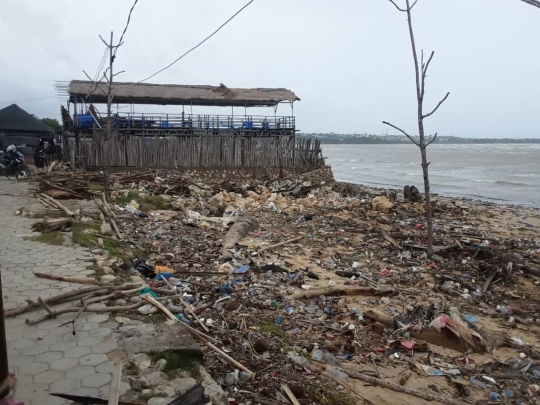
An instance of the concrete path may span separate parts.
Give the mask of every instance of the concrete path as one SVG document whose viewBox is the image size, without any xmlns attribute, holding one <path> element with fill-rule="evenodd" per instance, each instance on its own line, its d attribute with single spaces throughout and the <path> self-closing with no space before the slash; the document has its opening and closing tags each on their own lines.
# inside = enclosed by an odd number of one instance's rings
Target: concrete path
<svg viewBox="0 0 540 405">
<path fill-rule="evenodd" d="M 25 325 L 25 319 L 34 317 L 44 311 L 34 311 L 6 320 L 9 366 L 10 371 L 16 375 L 18 382 L 14 397 L 27 405 L 60 405 L 72 402 L 49 396 L 49 392 L 73 394 L 107 398 L 113 365 L 106 356 L 118 347 L 112 332 L 112 326 L 107 327 L 102 324 L 109 320 L 109 315 L 82 314 L 77 324 L 77 334 L 72 335 L 72 325 L 58 326 L 72 318 L 72 314 L 61 315 L 57 319 L 45 321 L 36 325 Z M 0 178 L 0 268 L 5 310 L 26 305 L 26 299 L 45 298 L 83 287 L 79 284 L 71 284 L 36 278 L 32 273 L 36 271 L 60 275 L 81 277 L 92 276 L 93 270 L 88 270 L 92 256 L 87 250 L 80 247 L 52 246 L 37 242 L 23 240 L 23 236 L 31 233 L 30 224 L 36 220 L 14 215 L 15 211 L 29 203 L 27 184 Z M 9 196 L 5 194 L 22 194 L 22 196 Z"/>
</svg>

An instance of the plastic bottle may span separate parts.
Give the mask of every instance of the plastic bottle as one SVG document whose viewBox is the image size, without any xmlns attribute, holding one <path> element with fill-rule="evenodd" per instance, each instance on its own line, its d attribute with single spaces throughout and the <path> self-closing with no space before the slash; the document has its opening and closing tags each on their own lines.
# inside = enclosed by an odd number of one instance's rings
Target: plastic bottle
<svg viewBox="0 0 540 405">
<path fill-rule="evenodd" d="M 337 370 L 327 368 L 322 374 L 330 377 L 338 381 L 343 382 L 347 382 L 349 378 L 350 377 L 346 374 Z"/>
<path fill-rule="evenodd" d="M 322 361 L 324 356 L 324 352 L 323 354 L 322 350 L 317 350 L 313 352 L 311 356 L 312 359 L 318 361 Z"/>
<path fill-rule="evenodd" d="M 291 354 L 293 355 L 290 355 L 292 361 L 296 364 L 302 367 L 307 368 L 311 367 L 311 366 L 308 360 L 304 357 L 295 354 Z"/>
<path fill-rule="evenodd" d="M 327 352 L 325 352 L 323 356 L 323 361 L 328 364 L 336 366 L 341 366 L 341 363 L 331 354 Z"/>
</svg>

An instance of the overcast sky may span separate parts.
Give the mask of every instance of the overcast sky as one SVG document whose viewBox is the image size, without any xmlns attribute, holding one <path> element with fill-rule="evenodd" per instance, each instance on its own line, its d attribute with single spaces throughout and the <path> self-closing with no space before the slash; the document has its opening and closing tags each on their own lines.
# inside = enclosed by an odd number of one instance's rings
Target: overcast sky
<svg viewBox="0 0 540 405">
<path fill-rule="evenodd" d="M 154 83 L 226 85 L 230 87 L 283 87 L 293 90 L 302 100 L 294 105 L 298 126 L 303 132 L 369 133 L 396 132 L 380 123 L 385 119 L 415 134 L 416 108 L 414 72 L 405 14 L 399 12 L 386 0 L 256 0 L 213 38 L 175 65 L 152 79 Z M 540 137 L 540 10 L 517 0 L 419 0 L 413 15 L 417 45 L 427 51 L 436 50 L 427 81 L 426 109 L 433 106 L 450 90 L 450 98 L 427 123 L 427 132 L 466 137 Z M 98 35 L 108 38 L 112 29 L 118 39 L 134 0 L 0 0 L 0 109 L 19 100 L 55 95 L 54 80 L 84 79 L 83 69 L 93 76 L 105 49 Z M 139 0 L 115 64 L 115 71 L 126 70 L 116 80 L 137 82 L 167 65 L 212 32 L 245 4 L 248 0 Z M 16 102 L 24 109 L 41 117 L 59 117 L 59 101 L 55 96 L 38 100 Z M 287 115 L 290 110 L 281 105 L 278 114 Z M 196 113 L 209 111 L 199 106 Z"/>
</svg>

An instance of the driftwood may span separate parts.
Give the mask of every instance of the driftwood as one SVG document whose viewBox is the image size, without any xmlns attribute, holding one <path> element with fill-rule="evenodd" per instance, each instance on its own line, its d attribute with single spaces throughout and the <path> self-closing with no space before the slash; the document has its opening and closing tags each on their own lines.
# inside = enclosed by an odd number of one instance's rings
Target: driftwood
<svg viewBox="0 0 540 405">
<path fill-rule="evenodd" d="M 60 203 L 53 198 L 43 193 L 39 195 L 40 196 L 61 210 L 67 215 L 70 217 L 74 217 L 76 215 Z"/>
<path fill-rule="evenodd" d="M 285 392 L 292 403 L 294 405 L 300 405 L 300 403 L 296 397 L 290 389 L 287 384 L 286 385 L 285 383 L 281 385 L 282 390 Z"/>
<path fill-rule="evenodd" d="M 482 293 L 486 293 L 491 283 L 497 274 L 498 272 L 498 270 L 493 270 L 484 283 L 482 287 Z"/>
<path fill-rule="evenodd" d="M 341 286 L 333 286 L 329 287 L 321 288 L 311 290 L 298 292 L 292 295 L 292 298 L 296 299 L 317 297 L 321 295 L 332 296 L 350 295 L 353 296 L 392 296 L 398 293 L 393 289 L 381 289 L 369 287 L 361 287 L 349 288 Z"/>
<path fill-rule="evenodd" d="M 122 361 L 116 361 L 114 365 L 111 384 L 109 394 L 108 405 L 118 405 L 120 394 L 120 388 L 122 373 L 122 365 L 123 367 Z"/>
<path fill-rule="evenodd" d="M 123 237 L 119 230 L 117 225 L 113 218 L 114 214 L 110 211 L 105 200 L 105 202 L 96 197 L 94 200 L 96 204 L 102 212 L 105 218 L 110 225 L 119 240 L 123 240 Z"/>
<path fill-rule="evenodd" d="M 259 252 L 264 252 L 262 251 L 270 250 L 277 247 L 283 246 L 288 244 L 297 242 L 303 239 L 304 237 L 305 236 L 299 236 L 289 240 L 272 245 L 264 247 L 260 249 L 259 248 Z"/>
<path fill-rule="evenodd" d="M 71 193 L 67 191 L 60 190 L 54 189 L 50 189 L 52 190 L 45 190 L 43 194 L 50 196 L 51 198 L 58 199 L 70 199 L 71 197 Z"/>
<path fill-rule="evenodd" d="M 223 239 L 223 248 L 222 255 L 220 259 L 221 261 L 228 260 L 231 258 L 230 252 L 227 251 L 232 248 L 240 241 L 250 233 L 258 229 L 259 225 L 256 219 L 247 217 L 247 218 L 238 219 L 231 227 Z"/>
<path fill-rule="evenodd" d="M 73 225 L 73 220 L 70 218 L 61 218 L 59 219 L 53 219 L 36 222 L 31 225 L 32 231 L 39 232 L 46 232 L 63 231 Z"/>
<path fill-rule="evenodd" d="M 170 319 L 176 322 L 182 322 L 174 316 L 168 309 L 154 298 L 152 296 L 144 294 L 145 295 L 140 295 L 142 299 L 148 302 L 156 307 L 166 314 Z M 183 326 L 189 331 L 193 333 L 198 337 L 204 339 L 212 340 L 216 342 L 220 342 L 220 341 L 205 334 L 195 329 L 184 323 L 183 322 Z M 208 342 L 205 340 L 206 344 Z M 167 297 L 170 298 L 172 297 Z"/>
<path fill-rule="evenodd" d="M 94 279 L 86 278 L 77 278 L 58 276 L 56 275 L 36 272 L 34 274 L 36 277 L 60 281 L 73 283 L 88 284 L 100 285 L 101 283 L 98 281 Z"/>
<path fill-rule="evenodd" d="M 209 342 L 206 342 L 207 346 L 213 350 L 219 355 L 223 358 L 229 361 L 230 363 L 244 371 L 250 376 L 254 374 L 253 372 L 248 369 L 240 363 L 213 345 Z"/>
<path fill-rule="evenodd" d="M 399 249 L 400 247 L 396 240 L 389 235 L 383 228 L 379 227 L 374 230 L 378 233 L 386 240 L 393 244 L 395 247 Z"/>
<path fill-rule="evenodd" d="M 67 313 L 79 312 L 82 309 L 79 307 L 69 307 L 53 310 L 49 313 L 37 317 L 32 319 L 26 319 L 26 324 L 35 324 L 44 321 L 48 319 L 57 317 L 59 315 Z M 138 308 L 144 304 L 143 301 L 135 304 L 123 306 L 101 307 L 87 307 L 81 312 L 93 312 L 98 313 L 113 312 L 117 312 L 130 310 Z"/>
<path fill-rule="evenodd" d="M 129 284 L 131 285 L 126 285 L 111 287 L 94 286 L 68 292 L 45 299 L 44 302 L 48 304 L 55 304 L 78 299 L 77 297 L 82 296 L 100 291 L 106 291 L 123 290 L 132 289 L 139 286 L 135 284 Z M 4 312 L 4 318 L 13 317 L 41 307 L 40 303 L 36 301 L 27 300 L 28 304 L 27 306 L 10 310 Z"/>
<path fill-rule="evenodd" d="M 436 395 L 422 392 L 418 390 L 401 386 L 396 384 L 390 383 L 386 381 L 360 373 L 344 369 L 343 371 L 352 378 L 358 379 L 373 385 L 393 390 L 393 391 L 410 395 L 429 401 L 436 401 L 451 405 L 469 405 L 467 403 L 442 396 L 439 394 Z"/>
</svg>

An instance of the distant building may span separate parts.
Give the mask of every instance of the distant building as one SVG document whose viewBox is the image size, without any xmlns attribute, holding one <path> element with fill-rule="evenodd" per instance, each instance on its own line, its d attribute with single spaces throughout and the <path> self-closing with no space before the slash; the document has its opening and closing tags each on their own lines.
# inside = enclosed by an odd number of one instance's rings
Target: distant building
<svg viewBox="0 0 540 405">
<path fill-rule="evenodd" d="M 5 150 L 5 147 L 11 144 L 18 146 L 22 146 L 23 153 L 28 154 L 32 154 L 33 147 L 37 145 L 40 138 L 54 138 L 54 131 L 53 129 L 25 111 L 15 104 L 0 110 L 0 150 Z"/>
</svg>

